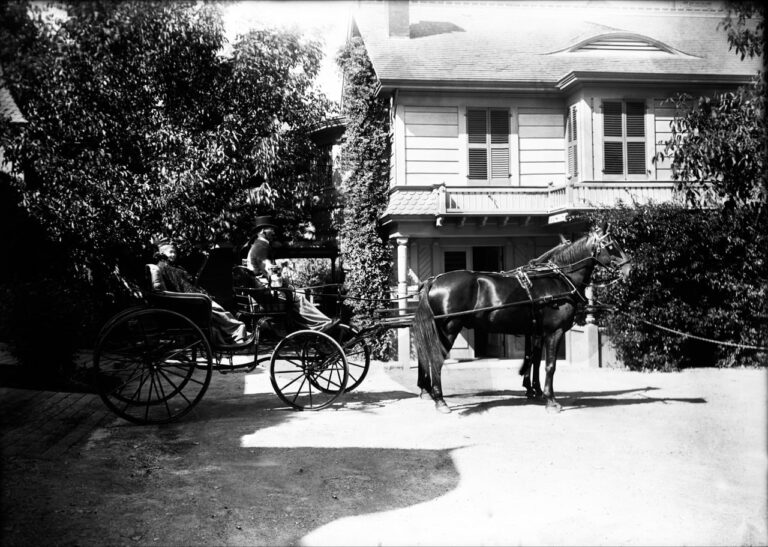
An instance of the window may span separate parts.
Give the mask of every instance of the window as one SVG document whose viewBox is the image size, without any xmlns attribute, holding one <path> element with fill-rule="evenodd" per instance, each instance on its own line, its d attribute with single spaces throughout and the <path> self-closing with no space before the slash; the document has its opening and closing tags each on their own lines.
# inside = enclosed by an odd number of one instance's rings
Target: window
<svg viewBox="0 0 768 547">
<path fill-rule="evenodd" d="M 645 146 L 645 103 L 641 101 L 604 101 L 603 106 L 603 153 L 604 162 L 603 173 L 610 178 L 636 178 L 645 177 L 647 173 Z"/>
<path fill-rule="evenodd" d="M 567 149 L 568 171 L 568 175 L 573 179 L 577 178 L 578 172 L 578 157 L 577 134 L 577 105 L 572 105 L 569 109 L 566 124 L 566 137 Z"/>
<path fill-rule="evenodd" d="M 468 156 L 468 177 L 471 181 L 508 182 L 510 174 L 509 135 L 509 111 L 505 109 L 467 109 Z"/>
</svg>

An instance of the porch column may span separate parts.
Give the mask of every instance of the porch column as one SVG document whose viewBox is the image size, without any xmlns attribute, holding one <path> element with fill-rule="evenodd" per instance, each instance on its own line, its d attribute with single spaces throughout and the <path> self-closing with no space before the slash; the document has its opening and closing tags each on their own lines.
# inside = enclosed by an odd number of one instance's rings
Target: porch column
<svg viewBox="0 0 768 547">
<path fill-rule="evenodd" d="M 400 311 L 400 315 L 405 315 L 407 306 L 407 301 L 406 299 L 407 291 L 408 251 L 408 238 L 397 237 L 397 255 L 398 305 Z M 397 328 L 398 352 L 398 366 L 406 370 L 410 365 L 410 328 Z"/>
</svg>

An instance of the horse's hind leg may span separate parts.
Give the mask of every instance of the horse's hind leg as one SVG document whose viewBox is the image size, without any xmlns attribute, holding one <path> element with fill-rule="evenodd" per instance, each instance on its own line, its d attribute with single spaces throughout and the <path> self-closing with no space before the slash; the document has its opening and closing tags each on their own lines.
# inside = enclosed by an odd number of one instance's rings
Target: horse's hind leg
<svg viewBox="0 0 768 547">
<path fill-rule="evenodd" d="M 541 397 L 543 392 L 540 383 L 539 374 L 542 352 L 542 337 L 529 335 L 525 337 L 525 352 L 523 364 L 520 370 L 523 375 L 523 385 L 526 390 L 526 397 L 529 399 L 536 399 Z"/>
<path fill-rule="evenodd" d="M 437 363 L 431 363 L 430 371 L 431 379 L 431 395 L 439 412 L 450 414 L 451 410 L 445 402 L 443 397 L 441 377 L 441 373 L 443 361 Z M 455 325 L 450 322 L 439 331 L 440 340 L 443 348 L 443 354 L 447 356 L 461 328 L 459 324 Z M 457 331 L 454 333 L 450 332 L 453 330 Z"/>
<path fill-rule="evenodd" d="M 431 383 L 427 369 L 427 366 L 419 359 L 418 366 L 417 386 L 421 389 L 419 397 L 424 399 L 427 394 L 431 397 Z"/>
</svg>

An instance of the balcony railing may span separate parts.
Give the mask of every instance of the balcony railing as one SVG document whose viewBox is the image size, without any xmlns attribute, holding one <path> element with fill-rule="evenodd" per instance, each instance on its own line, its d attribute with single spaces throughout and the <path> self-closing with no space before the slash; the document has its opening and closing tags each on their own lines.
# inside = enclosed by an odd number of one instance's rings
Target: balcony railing
<svg viewBox="0 0 768 547">
<path fill-rule="evenodd" d="M 681 202 L 682 196 L 675 190 L 673 182 L 621 183 L 584 182 L 586 183 L 570 183 L 564 186 L 534 187 L 454 187 L 440 186 L 435 189 L 436 215 L 550 215 L 573 210 L 582 210 L 616 206 L 620 201 L 626 204 L 646 204 L 650 202 Z"/>
</svg>

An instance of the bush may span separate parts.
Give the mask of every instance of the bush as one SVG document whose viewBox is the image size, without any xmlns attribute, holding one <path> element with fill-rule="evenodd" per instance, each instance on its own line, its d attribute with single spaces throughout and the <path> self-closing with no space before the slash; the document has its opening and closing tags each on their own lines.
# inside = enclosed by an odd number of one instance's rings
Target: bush
<svg viewBox="0 0 768 547">
<path fill-rule="evenodd" d="M 74 358 L 76 350 L 86 345 L 87 339 L 92 337 L 94 327 L 95 305 L 88 292 L 60 279 L 48 277 L 41 280 L 4 285 L 0 293 L 0 301 L 3 311 L 0 315 L 0 337 L 9 341 L 11 351 L 25 369 L 28 374 L 44 374 L 45 380 L 68 377 L 74 370 Z"/>
<path fill-rule="evenodd" d="M 585 215 L 592 223 L 605 219 L 611 223 L 611 230 L 627 253 L 633 257 L 633 269 L 627 281 L 598 290 L 597 299 L 617 310 L 602 319 L 620 358 L 632 370 L 676 370 L 692 366 L 713 365 L 724 367 L 766 365 L 766 353 L 711 343 L 663 331 L 644 322 L 648 322 L 708 339 L 752 346 L 765 346 L 768 329 L 768 240 L 764 228 L 766 219 L 750 217 L 743 211 L 692 210 L 670 204 L 624 207 Z"/>
</svg>

